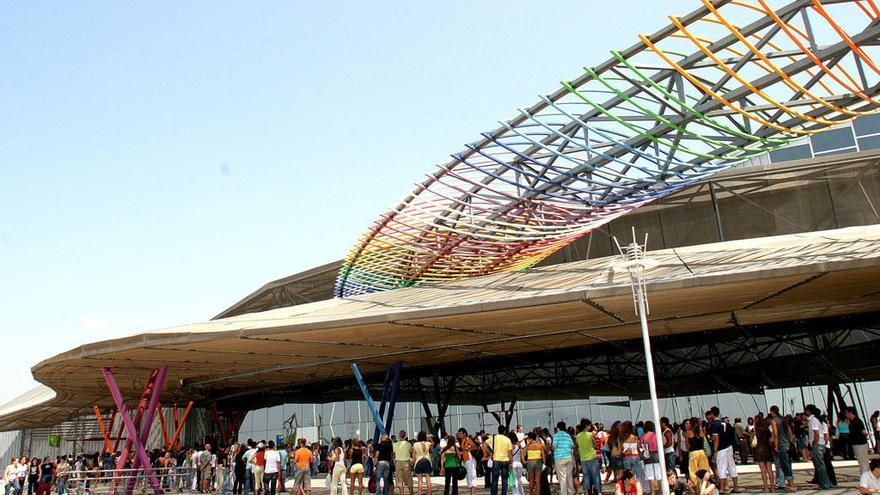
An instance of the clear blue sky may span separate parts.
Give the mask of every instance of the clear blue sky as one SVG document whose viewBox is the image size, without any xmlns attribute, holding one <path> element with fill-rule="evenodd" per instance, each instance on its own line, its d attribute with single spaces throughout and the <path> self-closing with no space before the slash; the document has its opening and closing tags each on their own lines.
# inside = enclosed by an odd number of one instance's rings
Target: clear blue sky
<svg viewBox="0 0 880 495">
<path fill-rule="evenodd" d="M 29 367 L 40 360 L 86 342 L 209 318 L 267 281 L 340 258 L 369 223 L 439 163 L 503 119 L 579 74 L 582 66 L 604 61 L 610 49 L 631 46 L 637 35 L 663 26 L 668 13 L 687 13 L 698 1 L 509 1 L 381 2 L 0 2 L 0 286 L 0 308 L 5 378 L 0 403 L 34 386 Z"/>
</svg>

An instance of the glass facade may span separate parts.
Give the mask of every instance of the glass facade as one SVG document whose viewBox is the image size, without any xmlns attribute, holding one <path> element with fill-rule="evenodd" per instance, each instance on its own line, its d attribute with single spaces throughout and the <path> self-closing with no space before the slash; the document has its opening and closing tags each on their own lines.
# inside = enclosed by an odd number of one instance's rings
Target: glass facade
<svg viewBox="0 0 880 495">
<path fill-rule="evenodd" d="M 876 149 L 880 149 L 880 115 L 870 115 L 861 117 L 852 123 L 827 131 L 815 134 L 793 145 L 771 152 L 769 158 L 772 163 L 843 153 Z"/>
<path fill-rule="evenodd" d="M 289 434 L 283 423 L 295 413 L 300 436 L 304 435 L 311 441 L 339 436 L 344 439 L 358 435 L 363 439 L 372 438 L 374 427 L 365 401 L 347 401 L 325 404 L 288 404 L 255 410 L 248 413 L 239 432 L 239 440 L 266 440 Z M 616 420 L 651 419 L 650 401 L 642 400 L 629 401 L 627 397 L 587 397 L 576 400 L 530 401 L 517 402 L 510 427 L 521 424 L 528 429 L 537 426 L 552 428 L 559 420 L 572 424 L 584 417 L 609 425 Z M 718 405 L 724 414 L 732 418 L 753 415 L 758 411 L 767 411 L 770 405 L 776 404 L 786 413 L 803 409 L 803 403 L 813 403 L 823 407 L 827 389 L 823 386 L 768 390 L 765 396 L 730 393 L 660 399 L 660 414 L 676 421 L 683 417 L 698 416 L 713 405 Z M 455 405 L 449 407 L 445 421 L 447 432 L 463 427 L 470 432 L 495 430 L 498 424 L 491 412 L 501 413 L 501 404 L 488 405 L 489 414 L 481 406 Z M 397 404 L 392 431 L 396 432 L 402 429 L 408 432 L 427 430 L 421 403 L 406 402 Z M 880 381 L 860 384 L 868 413 L 880 407 Z M 436 414 L 436 405 L 430 404 L 432 414 Z"/>
</svg>

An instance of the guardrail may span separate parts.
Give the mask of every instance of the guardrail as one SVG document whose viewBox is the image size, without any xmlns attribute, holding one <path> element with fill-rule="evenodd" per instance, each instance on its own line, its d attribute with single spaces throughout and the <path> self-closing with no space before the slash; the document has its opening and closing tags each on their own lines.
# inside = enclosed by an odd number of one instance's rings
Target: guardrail
<svg viewBox="0 0 880 495">
<path fill-rule="evenodd" d="M 144 494 L 153 493 L 153 489 L 148 480 L 148 473 L 142 469 L 114 469 L 110 470 L 88 470 L 72 471 L 68 472 L 65 488 L 66 493 L 74 495 L 120 495 L 124 494 L 128 486 L 133 485 L 133 494 Z M 178 492 L 189 491 L 195 471 L 190 467 L 173 467 L 169 468 L 154 468 L 153 472 L 159 480 L 160 485 L 165 492 Z"/>
</svg>

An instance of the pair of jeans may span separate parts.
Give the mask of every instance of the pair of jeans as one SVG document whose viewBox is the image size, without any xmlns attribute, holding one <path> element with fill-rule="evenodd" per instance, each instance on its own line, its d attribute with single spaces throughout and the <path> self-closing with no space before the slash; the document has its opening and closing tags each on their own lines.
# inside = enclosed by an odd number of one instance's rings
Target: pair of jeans
<svg viewBox="0 0 880 495">
<path fill-rule="evenodd" d="M 67 478 L 65 475 L 64 477 L 60 477 L 56 479 L 56 483 L 57 495 L 65 495 L 66 491 L 66 488 Z"/>
<path fill-rule="evenodd" d="M 814 475 L 816 480 L 822 489 L 830 489 L 831 485 L 824 460 L 824 446 L 818 444 L 811 447 L 812 457 L 812 461 L 814 468 Z"/>
<path fill-rule="evenodd" d="M 244 494 L 248 494 L 252 491 L 254 486 L 253 475 L 252 469 L 246 469 L 246 473 L 244 479 L 243 486 Z"/>
<path fill-rule="evenodd" d="M 824 456 L 823 460 L 825 465 L 826 471 L 829 481 L 833 487 L 837 487 L 837 480 L 835 470 L 833 465 L 831 461 L 832 457 L 831 450 L 827 448 L 824 451 Z"/>
<path fill-rule="evenodd" d="M 220 495 L 226 495 L 228 491 L 229 485 L 229 470 L 224 466 L 218 466 L 217 469 L 218 483 L 220 486 Z"/>
<path fill-rule="evenodd" d="M 583 473 L 582 486 L 583 490 L 587 493 L 601 493 L 601 487 L 600 460 L 597 458 L 592 460 L 582 461 L 582 469 Z"/>
<path fill-rule="evenodd" d="M 17 478 L 7 483 L 5 489 L 5 495 L 19 495 L 21 491 L 21 486 Z"/>
<path fill-rule="evenodd" d="M 788 450 L 779 449 L 781 450 L 775 455 L 776 471 L 776 486 L 779 488 L 784 488 L 787 481 L 793 480 L 793 474 L 790 456 Z"/>
<path fill-rule="evenodd" d="M 277 472 L 273 473 L 263 473 L 263 493 L 266 495 L 275 495 L 276 491 L 277 481 L 278 477 L 278 473 Z"/>
<path fill-rule="evenodd" d="M 645 477 L 644 468 L 644 464 L 638 455 L 626 455 L 623 459 L 624 469 L 627 469 L 633 472 L 640 483 L 644 492 L 650 491 L 650 487 Z"/>
<path fill-rule="evenodd" d="M 493 460 L 493 464 L 491 470 L 490 495 L 498 495 L 498 487 L 499 477 L 501 482 L 501 495 L 507 495 L 510 462 L 496 461 Z"/>
<path fill-rule="evenodd" d="M 555 459 L 555 471 L 559 484 L 559 495 L 574 495 L 574 487 L 572 478 L 573 468 L 573 459 L 569 457 L 570 458 Z"/>
<path fill-rule="evenodd" d="M 381 495 L 389 495 L 389 491 L 391 479 L 391 475 L 390 462 L 382 460 L 376 464 L 375 476 L 377 492 L 378 494 L 381 481 Z"/>
</svg>

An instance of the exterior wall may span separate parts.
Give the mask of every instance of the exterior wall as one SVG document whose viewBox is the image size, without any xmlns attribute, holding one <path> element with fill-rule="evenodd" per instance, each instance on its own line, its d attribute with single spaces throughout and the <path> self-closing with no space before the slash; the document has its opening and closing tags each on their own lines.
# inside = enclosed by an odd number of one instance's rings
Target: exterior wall
<svg viewBox="0 0 880 495">
<path fill-rule="evenodd" d="M 239 432 L 239 439 L 269 440 L 289 433 L 283 428 L 283 422 L 295 414 L 301 430 L 310 441 L 327 440 L 335 436 L 350 438 L 357 434 L 364 439 L 372 438 L 374 428 L 365 401 L 347 401 L 327 404 L 286 404 L 252 411 L 247 415 Z M 552 428 L 559 420 L 571 424 L 584 417 L 609 426 L 615 420 L 650 419 L 650 401 L 642 400 L 621 406 L 608 404 L 620 401 L 627 404 L 627 397 L 593 397 L 579 400 L 529 401 L 517 403 L 511 425 L 521 424 L 528 429 L 537 426 Z M 752 416 L 759 411 L 766 412 L 774 403 L 787 413 L 803 409 L 800 388 L 788 389 L 767 390 L 766 396 L 727 393 L 723 394 L 660 399 L 660 413 L 676 421 L 686 416 L 702 417 L 702 413 L 713 405 L 718 405 L 724 414 L 732 418 Z M 450 406 L 447 412 L 446 427 L 448 432 L 463 427 L 470 432 L 497 429 L 497 422 L 479 406 Z M 423 421 L 424 413 L 420 403 L 397 403 L 392 430 L 395 434 L 402 429 L 410 433 L 428 429 Z M 880 381 L 861 384 L 867 415 L 880 407 Z M 803 387 L 804 401 L 824 408 L 826 387 Z M 495 404 L 489 406 L 490 411 L 499 412 L 502 406 Z M 431 404 L 432 413 L 436 415 L 436 406 Z"/>
<path fill-rule="evenodd" d="M 103 441 L 94 417 L 85 417 L 66 422 L 53 428 L 46 428 L 0 432 L 0 463 L 6 465 L 13 456 L 25 455 L 29 457 L 37 456 L 42 457 L 54 457 L 62 455 L 73 455 L 81 453 L 93 454 L 102 450 Z M 161 448 L 163 443 L 163 438 L 160 423 L 157 415 L 151 429 L 147 444 L 148 449 Z M 48 436 L 57 433 L 60 437 L 60 447 L 49 447 Z M 170 408 L 163 411 L 168 429 L 173 423 L 173 417 Z M 185 425 L 180 436 L 183 440 L 187 428 Z M 168 431 L 169 438 L 174 431 Z M 120 420 L 116 421 L 118 427 Z M 112 436 L 116 435 L 115 431 Z"/>
<path fill-rule="evenodd" d="M 629 241 L 633 226 L 640 235 L 648 234 L 648 250 L 654 250 L 734 240 L 825 230 L 880 223 L 880 161 L 876 156 L 837 165 L 811 168 L 808 163 L 803 167 L 789 170 L 761 171 L 740 175 L 722 175 L 668 196 L 617 219 L 564 247 L 540 264 L 547 265 L 616 255 L 612 237 Z"/>
</svg>

